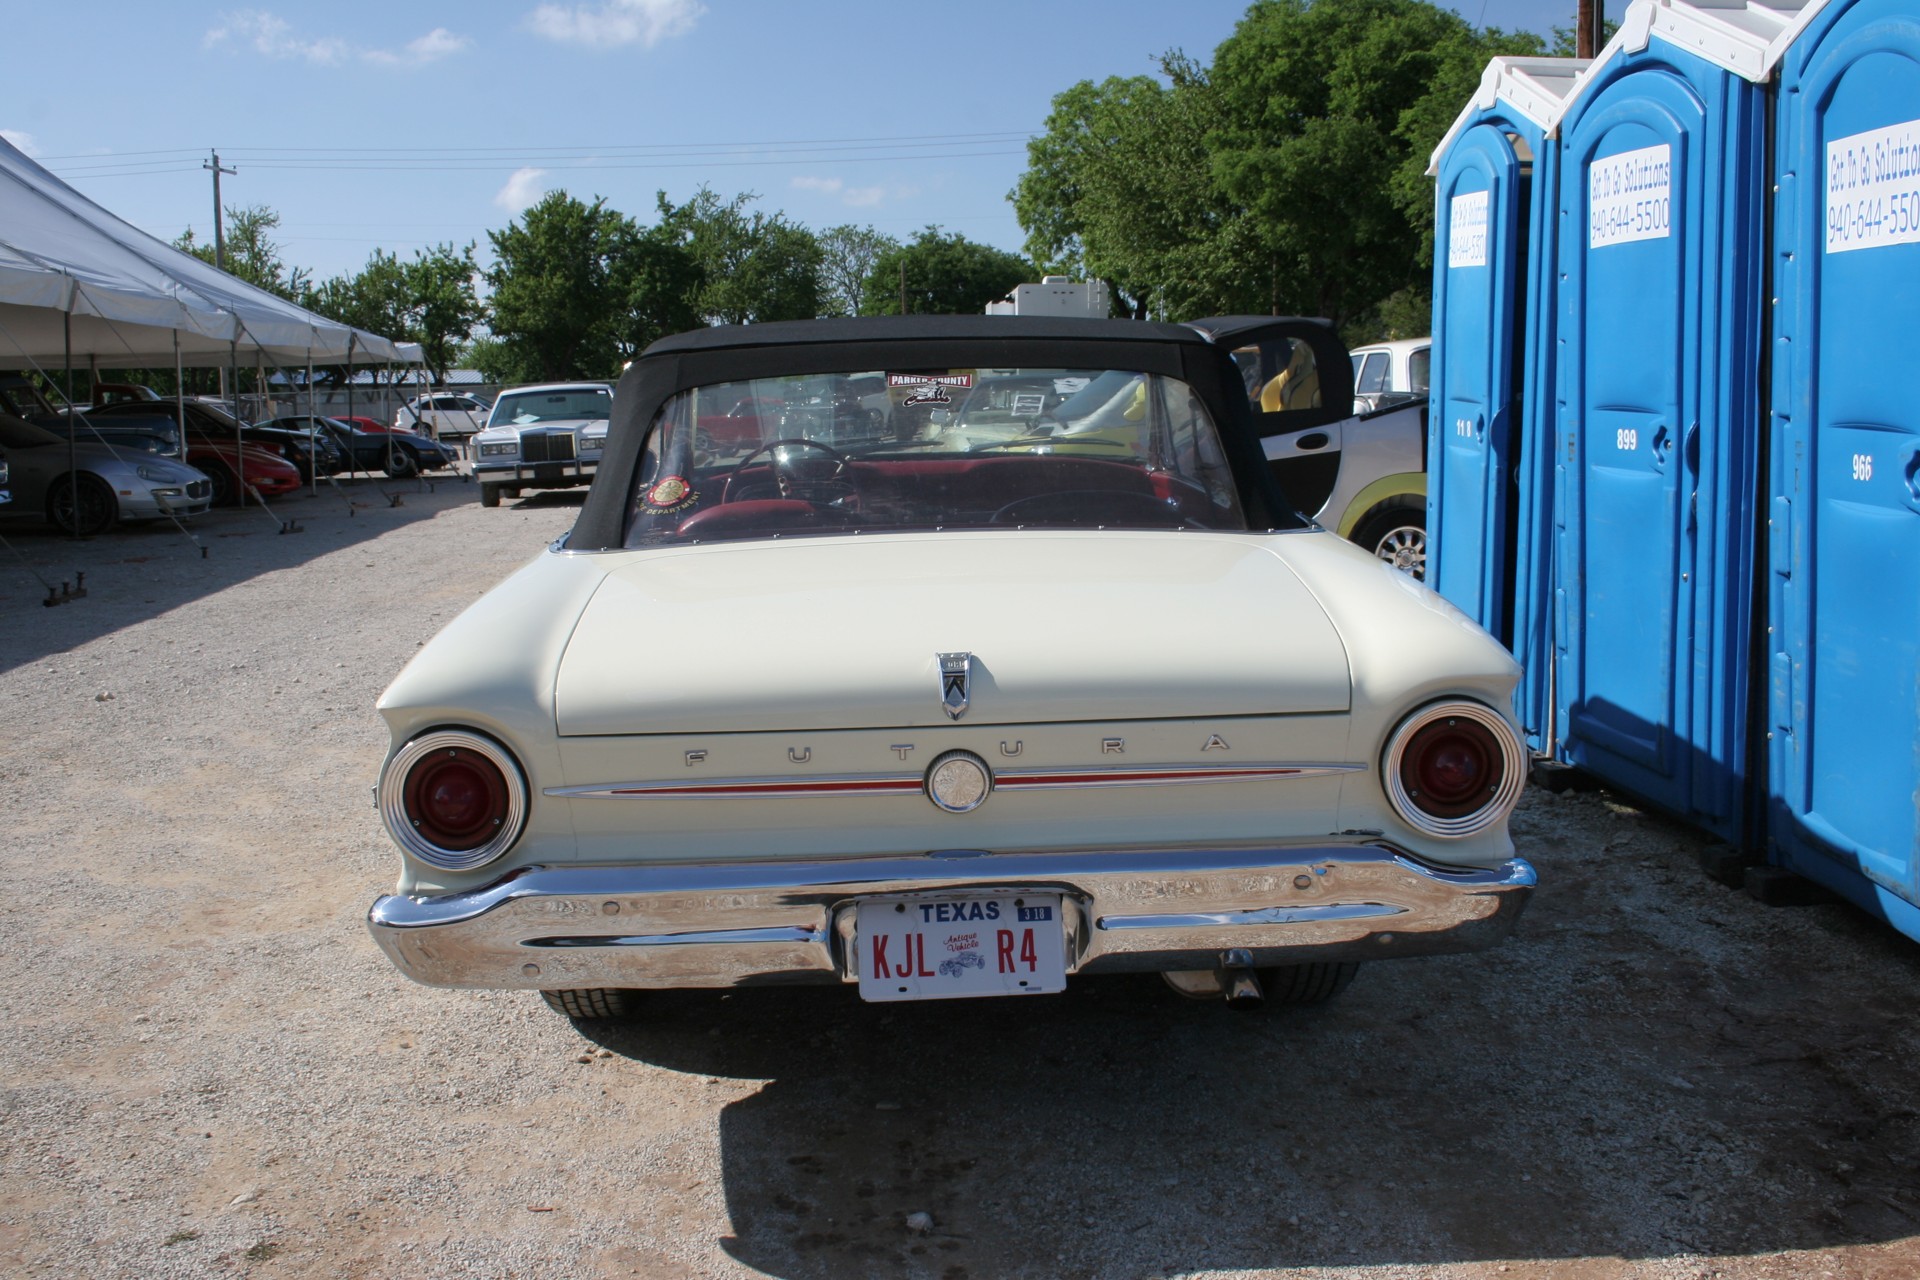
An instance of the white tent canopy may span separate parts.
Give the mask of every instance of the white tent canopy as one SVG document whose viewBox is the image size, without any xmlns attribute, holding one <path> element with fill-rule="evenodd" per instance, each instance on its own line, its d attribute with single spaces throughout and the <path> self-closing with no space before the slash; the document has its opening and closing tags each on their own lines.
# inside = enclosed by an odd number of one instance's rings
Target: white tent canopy
<svg viewBox="0 0 1920 1280">
<path fill-rule="evenodd" d="M 400 343 L 327 319 L 244 282 L 136 228 L 85 197 L 0 138 L 0 368 L 29 361 L 58 366 L 69 352 L 115 366 L 225 365 L 229 360 L 280 365 L 418 362 L 422 353 L 418 344 Z"/>
</svg>

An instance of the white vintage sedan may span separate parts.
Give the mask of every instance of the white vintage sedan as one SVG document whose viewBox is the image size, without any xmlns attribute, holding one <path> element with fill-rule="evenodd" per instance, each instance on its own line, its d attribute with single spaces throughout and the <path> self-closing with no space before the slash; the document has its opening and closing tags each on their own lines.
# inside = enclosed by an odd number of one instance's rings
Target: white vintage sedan
<svg viewBox="0 0 1920 1280">
<path fill-rule="evenodd" d="M 400 851 L 400 881 L 370 909 L 371 934 L 403 973 L 431 986 L 532 989 L 572 1017 L 620 1016 L 645 989 L 827 981 L 877 1001 L 1057 993 L 1076 975 L 1158 970 L 1182 993 L 1236 1002 L 1323 1000 L 1343 987 L 1361 961 L 1488 948 L 1508 936 L 1536 881 L 1507 832 L 1527 763 L 1508 705 L 1519 669 L 1474 623 L 1418 583 L 1293 513 L 1265 467 L 1231 354 L 1192 329 L 1132 322 L 1010 317 L 917 317 L 712 328 L 655 343 L 621 379 L 604 461 L 573 531 L 457 618 L 406 667 L 378 703 L 393 735 L 377 806 Z"/>
</svg>

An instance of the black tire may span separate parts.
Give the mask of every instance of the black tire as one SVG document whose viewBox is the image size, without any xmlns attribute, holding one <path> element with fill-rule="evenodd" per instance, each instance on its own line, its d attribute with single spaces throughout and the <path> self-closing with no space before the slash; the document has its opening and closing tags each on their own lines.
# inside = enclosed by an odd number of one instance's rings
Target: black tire
<svg viewBox="0 0 1920 1280">
<path fill-rule="evenodd" d="M 403 448 L 390 448 L 384 473 L 390 478 L 398 480 L 408 479 L 417 475 L 419 469 L 417 460 L 413 454 Z"/>
<path fill-rule="evenodd" d="M 493 508 L 500 506 L 502 494 L 502 486 L 492 483 L 482 482 L 480 486 L 480 499 L 482 507 Z"/>
<path fill-rule="evenodd" d="M 95 476 L 83 473 L 78 476 L 78 498 L 76 503 L 73 476 L 62 476 L 49 487 L 47 498 L 47 518 L 63 533 L 85 537 L 97 536 L 110 530 L 118 519 L 117 500 L 110 487 Z"/>
<path fill-rule="evenodd" d="M 224 463 L 213 463 L 203 469 L 211 483 L 210 507 L 220 507 L 234 505 L 239 488 L 232 473 Z"/>
<path fill-rule="evenodd" d="M 1266 1003 L 1277 1005 L 1302 1005 L 1323 1003 L 1335 997 L 1351 983 L 1360 966 L 1359 962 L 1332 962 L 1322 961 L 1264 969 L 1260 973 Z"/>
<path fill-rule="evenodd" d="M 549 1008 L 571 1019 L 580 1020 L 618 1020 L 633 1016 L 638 1010 L 638 992 L 624 989 L 584 989 L 542 990 L 540 994 Z"/>
<path fill-rule="evenodd" d="M 1352 536 L 1352 541 L 1373 555 L 1420 581 L 1426 578 L 1427 540 L 1424 508 L 1395 507 L 1370 516 L 1359 525 Z"/>
</svg>

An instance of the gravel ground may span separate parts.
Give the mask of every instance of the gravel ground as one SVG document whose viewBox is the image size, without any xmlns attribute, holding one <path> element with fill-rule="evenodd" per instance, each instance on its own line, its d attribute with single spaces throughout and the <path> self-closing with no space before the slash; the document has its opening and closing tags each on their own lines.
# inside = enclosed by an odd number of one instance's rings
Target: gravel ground
<svg viewBox="0 0 1920 1280">
<path fill-rule="evenodd" d="M 1178 999 L 1152 978 L 1096 981 L 1035 1001 L 866 1007 L 844 989 L 663 994 L 645 1021 L 617 1028 L 567 1023 L 526 994 L 429 991 L 400 979 L 365 935 L 362 913 L 394 868 L 368 795 L 385 743 L 372 700 L 421 641 L 570 524 L 578 500 L 556 494 L 484 512 L 471 485 L 445 484 L 383 487 L 282 503 L 304 531 L 282 537 L 258 510 L 198 521 L 199 548 L 164 526 L 76 544 L 11 523 L 0 529 L 33 570 L 57 583 L 84 570 L 88 598 L 49 610 L 23 561 L 0 548 L 0 703 L 6 727 L 0 932 L 10 978 L 0 996 L 0 1271 L 29 1276 L 869 1276 L 1900 1277 L 1920 1275 L 1920 948 L 1840 905 L 1771 909 L 1701 878 L 1694 835 L 1604 794 L 1528 797 L 1515 827 L 1543 882 L 1516 939 L 1491 954 L 1376 964 L 1325 1008 L 1243 1014 Z"/>
</svg>

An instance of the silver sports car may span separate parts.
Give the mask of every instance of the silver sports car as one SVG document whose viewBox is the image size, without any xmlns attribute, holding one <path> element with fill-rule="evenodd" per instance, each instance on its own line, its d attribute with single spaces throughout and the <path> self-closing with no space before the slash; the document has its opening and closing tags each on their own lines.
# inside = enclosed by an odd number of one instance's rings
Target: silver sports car
<svg viewBox="0 0 1920 1280">
<path fill-rule="evenodd" d="M 150 453 L 87 442 L 74 443 L 11 415 L 0 414 L 0 445 L 9 465 L 12 500 L 0 508 L 0 515 L 43 517 L 65 532 L 94 535 L 107 531 L 118 521 L 155 519 L 169 514 L 186 516 L 207 510 L 211 497 L 211 483 L 203 473 L 188 465 Z"/>
</svg>

